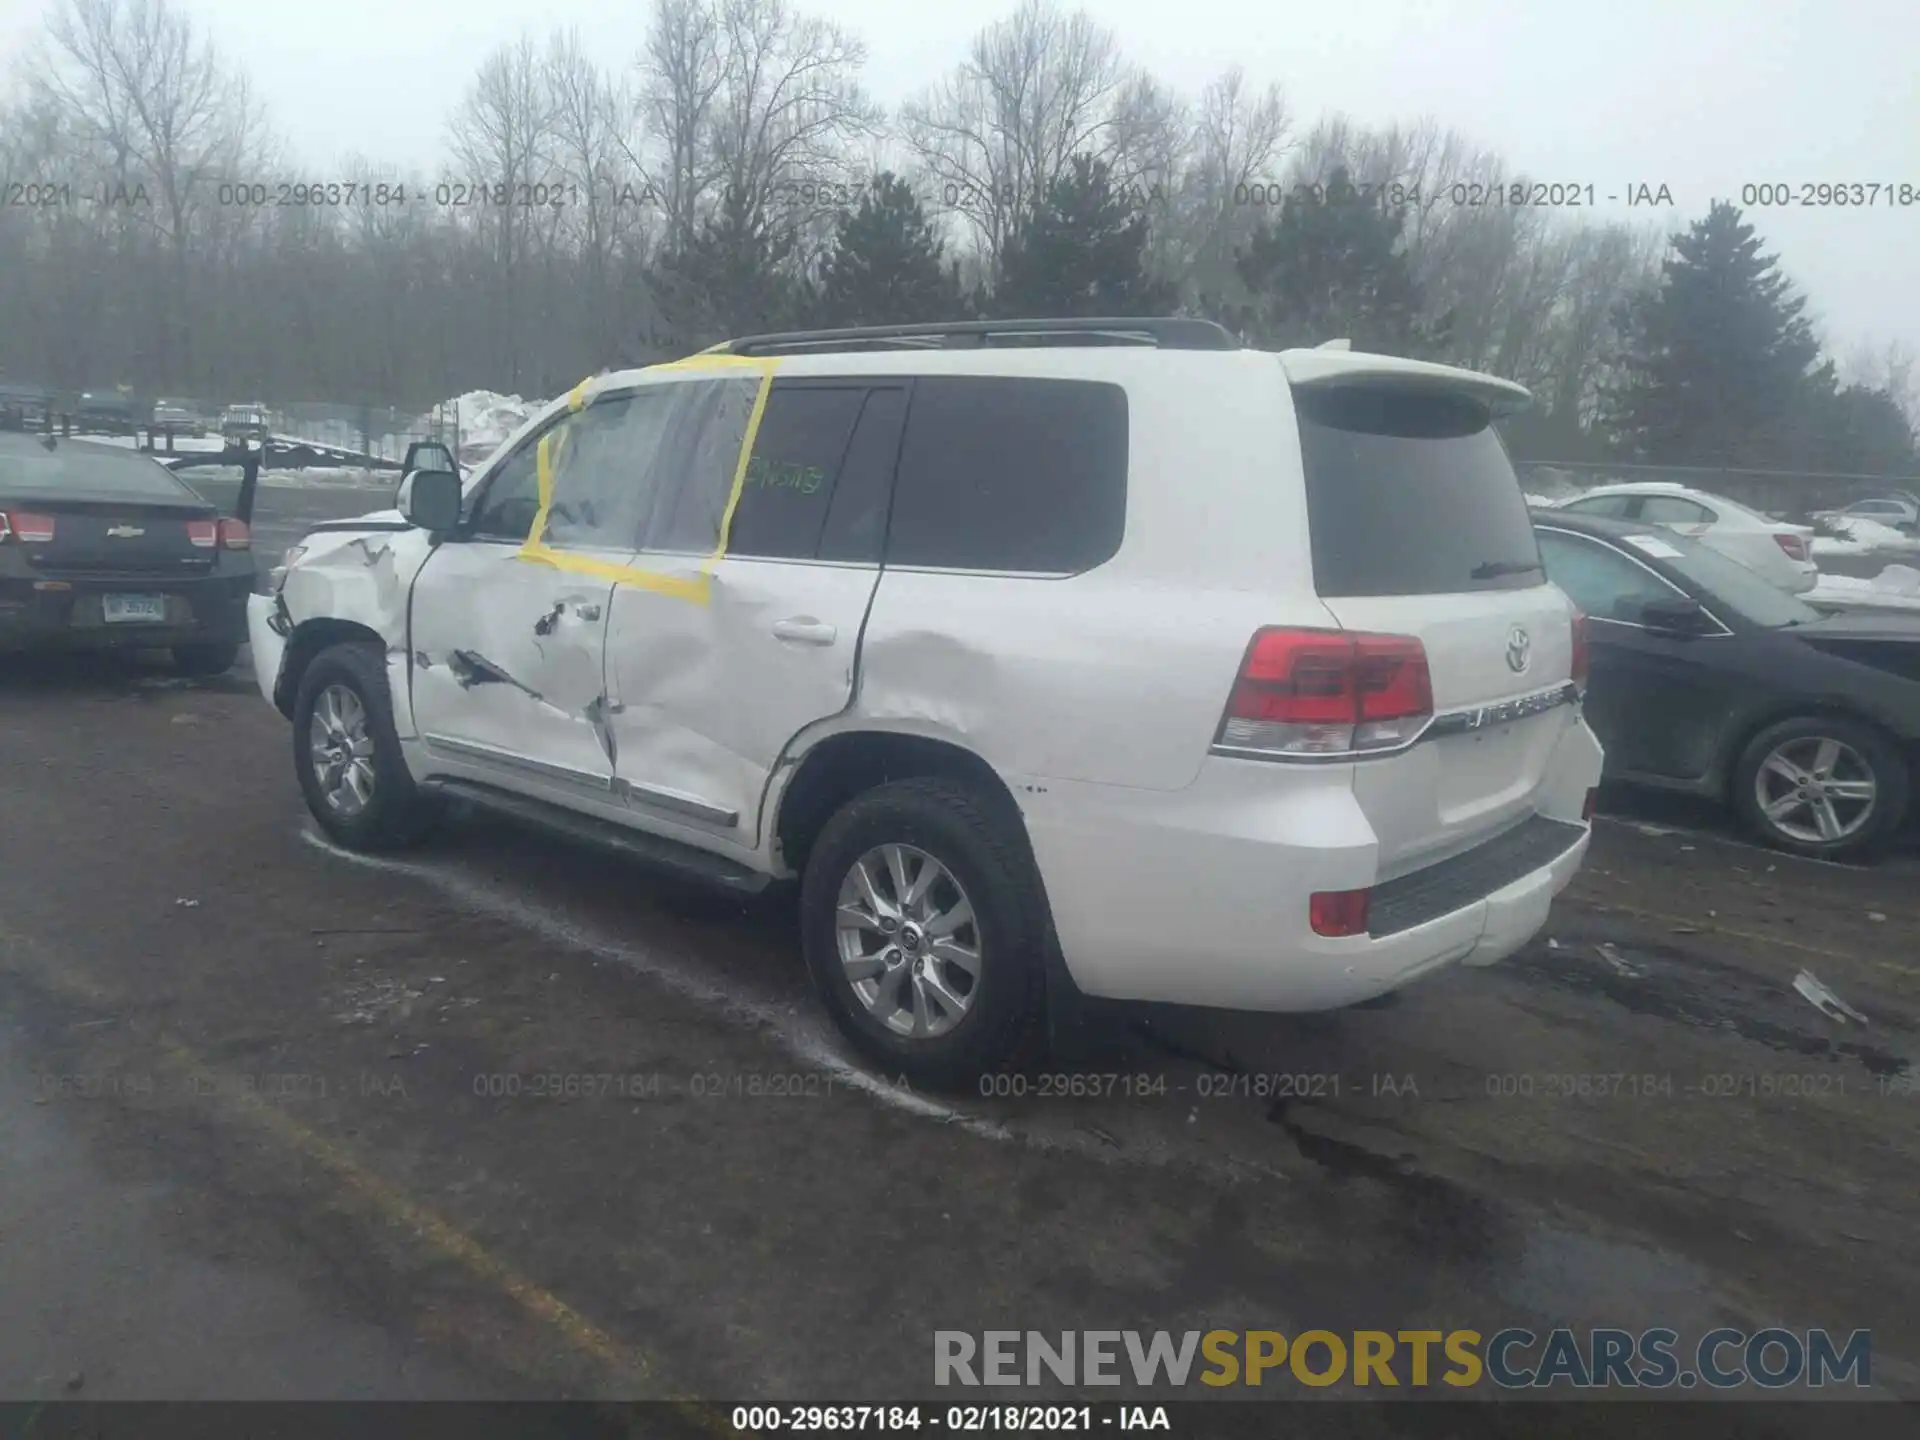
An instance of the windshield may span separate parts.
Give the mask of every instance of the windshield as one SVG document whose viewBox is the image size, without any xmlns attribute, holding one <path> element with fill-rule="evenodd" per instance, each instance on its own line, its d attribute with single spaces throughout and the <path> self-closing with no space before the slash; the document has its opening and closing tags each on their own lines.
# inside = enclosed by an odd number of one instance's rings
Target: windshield
<svg viewBox="0 0 1920 1440">
<path fill-rule="evenodd" d="M 1710 608 L 1729 609 L 1752 624 L 1768 628 L 1780 628 L 1820 620 L 1820 613 L 1742 564 L 1685 537 L 1663 531 L 1657 536 L 1631 536 L 1625 543 L 1664 560 L 1695 585 Z"/>
</svg>

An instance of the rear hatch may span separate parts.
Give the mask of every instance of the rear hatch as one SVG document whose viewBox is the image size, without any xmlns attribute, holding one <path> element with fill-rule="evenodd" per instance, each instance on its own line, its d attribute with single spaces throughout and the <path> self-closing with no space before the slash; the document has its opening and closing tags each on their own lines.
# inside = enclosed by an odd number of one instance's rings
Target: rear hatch
<svg viewBox="0 0 1920 1440">
<path fill-rule="evenodd" d="M 1380 843 L 1380 879 L 1386 880 L 1462 852 L 1531 816 L 1556 746 L 1575 713 L 1564 705 L 1530 709 L 1565 690 L 1573 668 L 1572 610 L 1560 591 L 1547 583 L 1522 489 L 1491 422 L 1496 410 L 1525 400 L 1519 387 L 1444 369 L 1353 355 L 1303 376 L 1290 364 L 1301 436 L 1316 591 L 1343 628 L 1419 640 L 1427 660 L 1435 725 L 1418 744 L 1354 764 L 1355 793 Z"/>
</svg>

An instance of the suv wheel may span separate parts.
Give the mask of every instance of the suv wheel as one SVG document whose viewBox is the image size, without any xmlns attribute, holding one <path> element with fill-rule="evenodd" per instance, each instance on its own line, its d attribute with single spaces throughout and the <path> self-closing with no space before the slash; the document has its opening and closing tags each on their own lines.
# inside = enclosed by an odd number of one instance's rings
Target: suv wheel
<svg viewBox="0 0 1920 1440">
<path fill-rule="evenodd" d="M 1800 717 L 1772 725 L 1749 742 L 1735 769 L 1735 803 L 1747 826 L 1770 845 L 1808 857 L 1830 859 L 1864 855 L 1891 837 L 1903 820 L 1908 803 L 1909 771 L 1898 750 L 1873 728 L 1842 718 Z"/>
<path fill-rule="evenodd" d="M 1017 1060 L 1037 1034 L 1043 1007 L 1043 956 L 1048 932 L 1037 874 L 1016 820 L 976 786 L 924 776 L 882 785 L 852 799 L 832 818 L 812 848 L 802 882 L 800 911 L 803 947 L 811 973 L 838 1025 L 864 1054 L 893 1073 L 935 1088 L 955 1088 Z"/>
<path fill-rule="evenodd" d="M 293 713 L 294 764 L 310 811 L 330 838 L 356 851 L 392 849 L 418 840 L 431 820 L 431 808 L 404 765 L 393 723 L 384 657 L 377 645 L 355 643 L 332 646 L 316 657 L 303 675 Z"/>
</svg>

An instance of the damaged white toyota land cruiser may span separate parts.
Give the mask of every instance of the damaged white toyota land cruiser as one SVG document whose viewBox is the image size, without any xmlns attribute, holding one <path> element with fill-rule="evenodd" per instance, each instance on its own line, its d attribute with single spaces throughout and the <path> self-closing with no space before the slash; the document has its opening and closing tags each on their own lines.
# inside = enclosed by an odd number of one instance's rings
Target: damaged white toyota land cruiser
<svg viewBox="0 0 1920 1440">
<path fill-rule="evenodd" d="M 1091 997 L 1281 1012 L 1365 1002 L 1447 963 L 1491 964 L 1532 938 L 1584 856 L 1602 752 L 1580 716 L 1586 654 L 1581 619 L 1545 577 L 1522 495 L 1490 417 L 1528 400 L 1521 387 L 1475 373 L 1333 348 L 1259 353 L 1203 320 L 991 322 L 755 337 L 667 366 L 597 376 L 531 422 L 464 486 L 450 470 L 409 474 L 396 511 L 320 526 L 289 553 L 276 593 L 253 598 L 249 629 L 262 692 L 292 721 L 296 770 L 314 817 L 339 844 L 367 850 L 414 842 L 451 796 L 747 891 L 797 878 L 801 946 L 834 1019 L 867 1055 L 923 1084 L 956 1084 L 1017 1059 L 1053 1007 Z"/>
</svg>

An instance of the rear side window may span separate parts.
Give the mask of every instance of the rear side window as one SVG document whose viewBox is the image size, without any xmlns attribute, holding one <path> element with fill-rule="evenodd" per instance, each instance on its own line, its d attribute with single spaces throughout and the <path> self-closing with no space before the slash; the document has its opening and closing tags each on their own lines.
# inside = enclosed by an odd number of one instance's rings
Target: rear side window
<svg viewBox="0 0 1920 1440">
<path fill-rule="evenodd" d="M 1681 497 L 1655 495 L 1645 497 L 1637 518 L 1645 522 L 1674 525 L 1702 525 L 1714 523 L 1715 515 L 1705 507 Z"/>
<path fill-rule="evenodd" d="M 1124 389 L 1104 382 L 940 375 L 916 380 L 901 450 L 886 557 L 891 565 L 1045 573 L 1076 573 L 1097 566 L 1116 554 L 1124 531 L 1128 456 L 1128 410 Z"/>
<path fill-rule="evenodd" d="M 783 385 L 776 381 L 768 396 L 729 531 L 728 552 L 734 555 L 812 559 L 817 553 L 852 434 L 866 396 L 864 388 L 829 388 Z"/>
<path fill-rule="evenodd" d="M 1443 594 L 1539 585 L 1543 578 L 1538 547 L 1520 484 L 1482 406 L 1449 396 L 1353 386 L 1296 392 L 1316 588 L 1325 597 Z"/>
<path fill-rule="evenodd" d="M 1569 513 L 1617 518 L 1624 518 L 1638 496 L 1632 495 L 1612 495 L 1576 500 L 1559 507 Z"/>
</svg>

